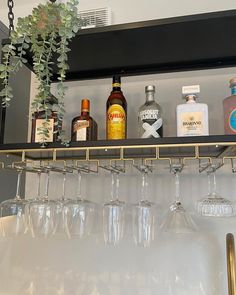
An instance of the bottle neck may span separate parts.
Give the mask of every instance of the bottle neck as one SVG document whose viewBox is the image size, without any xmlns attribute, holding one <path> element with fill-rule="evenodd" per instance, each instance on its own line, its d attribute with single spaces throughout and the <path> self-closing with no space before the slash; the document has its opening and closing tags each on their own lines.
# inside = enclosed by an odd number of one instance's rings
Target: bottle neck
<svg viewBox="0 0 236 295">
<path fill-rule="evenodd" d="M 89 114 L 89 110 L 87 109 L 82 109 L 81 111 L 81 115 L 84 116 L 88 116 Z"/>
<path fill-rule="evenodd" d="M 236 95 L 236 85 L 234 86 L 232 86 L 231 89 L 231 95 Z"/>
<path fill-rule="evenodd" d="M 151 92 L 146 92 L 146 102 L 150 102 L 155 100 L 154 93 L 155 92 L 153 92 L 149 91 Z"/>
<path fill-rule="evenodd" d="M 192 104 L 190 103 L 196 103 L 196 96 L 194 95 L 188 95 L 184 98 L 186 99 L 186 103 Z"/>
<path fill-rule="evenodd" d="M 113 82 L 112 87 L 112 91 L 121 91 L 121 83 L 115 82 Z"/>
</svg>

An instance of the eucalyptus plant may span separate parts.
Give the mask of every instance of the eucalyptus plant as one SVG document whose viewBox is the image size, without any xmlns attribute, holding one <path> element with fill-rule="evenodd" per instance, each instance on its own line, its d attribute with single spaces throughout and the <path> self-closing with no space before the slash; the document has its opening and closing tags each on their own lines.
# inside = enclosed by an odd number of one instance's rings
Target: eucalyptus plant
<svg viewBox="0 0 236 295">
<path fill-rule="evenodd" d="M 0 66 L 0 76 L 3 86 L 0 95 L 2 99 L 2 103 L 4 107 L 8 106 L 13 96 L 12 88 L 9 83 L 9 77 L 12 73 L 16 73 L 22 65 L 28 63 L 27 54 L 30 50 L 33 60 L 33 69 L 39 82 L 38 93 L 32 103 L 32 112 L 39 111 L 45 111 L 45 118 L 47 122 L 52 112 L 52 107 L 57 111 L 59 123 L 62 122 L 64 111 L 64 100 L 66 88 L 63 82 L 65 81 L 68 68 L 67 59 L 68 61 L 69 44 L 72 39 L 80 28 L 81 24 L 81 20 L 78 16 L 77 6 L 79 0 L 68 0 L 68 3 L 52 3 L 48 1 L 45 5 L 41 4 L 34 8 L 31 15 L 19 19 L 15 30 L 10 33 L 10 42 L 2 47 L 3 56 L 3 62 Z M 58 100 L 56 104 L 52 105 L 48 103 L 48 99 L 53 76 L 53 67 L 57 66 L 57 91 L 56 95 Z M 45 141 L 48 137 L 47 130 L 45 123 L 40 132 L 44 135 Z M 52 57 L 57 56 L 56 64 L 55 66 Z"/>
</svg>

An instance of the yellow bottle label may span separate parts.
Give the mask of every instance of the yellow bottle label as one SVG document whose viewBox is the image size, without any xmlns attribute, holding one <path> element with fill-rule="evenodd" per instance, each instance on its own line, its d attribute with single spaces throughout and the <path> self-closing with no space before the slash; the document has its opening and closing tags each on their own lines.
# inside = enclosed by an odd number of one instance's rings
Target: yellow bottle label
<svg viewBox="0 0 236 295">
<path fill-rule="evenodd" d="M 107 112 L 107 139 L 125 139 L 126 137 L 126 114 L 124 109 L 121 105 L 117 104 L 114 104 L 110 106 Z"/>
</svg>

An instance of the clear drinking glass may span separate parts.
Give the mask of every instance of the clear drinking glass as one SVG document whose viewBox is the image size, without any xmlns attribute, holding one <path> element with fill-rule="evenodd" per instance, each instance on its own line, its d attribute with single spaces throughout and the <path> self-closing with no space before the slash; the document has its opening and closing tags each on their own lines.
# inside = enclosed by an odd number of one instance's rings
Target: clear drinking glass
<svg viewBox="0 0 236 295">
<path fill-rule="evenodd" d="M 118 245 L 123 237 L 124 227 L 124 219 L 125 203 L 119 200 L 119 173 L 112 170 L 111 177 L 112 175 L 112 179 L 111 200 L 103 205 L 103 227 L 105 243 L 107 245 L 111 245 L 115 246 Z"/>
<path fill-rule="evenodd" d="M 47 169 L 46 176 L 45 195 L 41 198 L 30 203 L 29 208 L 30 224 L 32 236 L 38 238 L 48 238 L 54 234 L 59 222 L 58 218 L 61 207 L 60 208 L 60 203 L 54 200 L 50 200 L 48 196 L 49 188 L 50 175 L 50 171 Z"/>
<path fill-rule="evenodd" d="M 154 216 L 153 203 L 151 203 L 148 199 L 148 176 L 147 171 L 142 171 L 142 177 L 141 194 L 141 198 L 137 205 L 136 203 L 133 208 L 133 233 L 135 244 L 138 246 L 146 247 L 150 246 L 151 241 L 154 239 Z"/>
<path fill-rule="evenodd" d="M 236 213 L 233 205 L 231 201 L 222 197 L 217 193 L 216 186 L 216 180 L 215 169 L 212 170 L 207 172 L 208 180 L 208 192 L 207 196 L 197 202 L 196 208 L 198 213 L 203 216 L 220 217 L 230 217 L 235 215 Z M 211 182 L 211 178 L 212 176 L 212 180 Z"/>
<path fill-rule="evenodd" d="M 2 230 L 3 236 L 8 237 L 14 237 L 25 233 L 27 228 L 27 224 L 25 212 L 27 202 L 26 200 L 21 198 L 20 195 L 20 186 L 22 173 L 22 169 L 18 169 L 17 186 L 16 191 L 16 195 L 14 199 L 7 200 L 2 202 L 0 206 L 0 211 Z"/>
<path fill-rule="evenodd" d="M 81 184 L 82 178 L 81 171 L 78 171 L 78 178 L 77 195 L 75 200 L 68 200 L 64 206 L 64 213 L 65 229 L 67 234 L 69 238 L 79 238 L 81 239 L 90 235 L 93 225 L 94 207 L 94 203 L 90 201 L 83 198 L 81 194 Z"/>
<path fill-rule="evenodd" d="M 181 202 L 180 195 L 179 171 L 179 170 L 180 169 L 176 169 L 174 173 L 175 177 L 175 201 L 170 207 L 168 213 L 166 217 L 161 225 L 161 229 L 166 232 L 181 233 L 191 233 L 197 230 L 196 224 L 195 223 L 190 215 L 184 208 Z"/>
</svg>

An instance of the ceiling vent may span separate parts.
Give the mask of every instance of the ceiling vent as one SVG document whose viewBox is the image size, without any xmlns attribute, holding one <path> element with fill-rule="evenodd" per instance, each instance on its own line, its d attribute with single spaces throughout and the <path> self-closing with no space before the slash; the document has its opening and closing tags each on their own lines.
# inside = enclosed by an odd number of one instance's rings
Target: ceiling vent
<svg viewBox="0 0 236 295">
<path fill-rule="evenodd" d="M 111 25 L 111 9 L 109 8 L 101 8 L 99 9 L 95 9 L 82 11 L 81 10 L 79 14 L 83 21 L 84 21 L 84 26 L 83 24 L 82 29 L 90 28 L 101 27 Z"/>
</svg>

